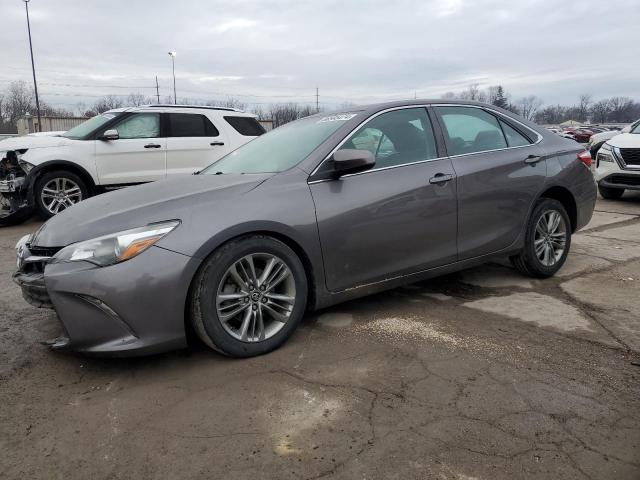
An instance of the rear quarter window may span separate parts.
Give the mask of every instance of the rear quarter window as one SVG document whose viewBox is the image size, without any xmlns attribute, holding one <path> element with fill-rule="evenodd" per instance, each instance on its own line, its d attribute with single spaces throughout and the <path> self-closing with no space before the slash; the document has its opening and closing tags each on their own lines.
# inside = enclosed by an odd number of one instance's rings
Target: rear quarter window
<svg viewBox="0 0 640 480">
<path fill-rule="evenodd" d="M 231 125 L 237 132 L 244 136 L 257 136 L 261 135 L 266 132 L 264 128 L 254 117 L 232 116 L 224 116 L 225 121 Z"/>
</svg>

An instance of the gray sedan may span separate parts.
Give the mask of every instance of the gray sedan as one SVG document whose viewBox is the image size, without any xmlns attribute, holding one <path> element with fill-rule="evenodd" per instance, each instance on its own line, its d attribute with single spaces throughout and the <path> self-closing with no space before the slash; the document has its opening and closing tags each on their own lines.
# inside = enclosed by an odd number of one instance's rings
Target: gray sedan
<svg viewBox="0 0 640 480">
<path fill-rule="evenodd" d="M 471 102 L 413 101 L 358 107 L 345 112 L 315 115 L 280 127 L 233 152 L 197 175 L 147 184 L 91 198 L 59 214 L 17 244 L 19 269 L 13 277 L 22 287 L 25 299 L 36 306 L 55 308 L 65 333 L 51 346 L 95 354 L 147 354 L 186 346 L 188 330 L 193 330 L 207 345 L 224 354 L 241 357 L 266 353 L 285 343 L 306 312 L 372 293 L 476 265 L 500 257 L 509 257 L 522 273 L 539 278 L 550 277 L 561 268 L 569 252 L 572 234 L 590 221 L 597 193 L 587 156 L 576 144 L 497 107 Z"/>
</svg>

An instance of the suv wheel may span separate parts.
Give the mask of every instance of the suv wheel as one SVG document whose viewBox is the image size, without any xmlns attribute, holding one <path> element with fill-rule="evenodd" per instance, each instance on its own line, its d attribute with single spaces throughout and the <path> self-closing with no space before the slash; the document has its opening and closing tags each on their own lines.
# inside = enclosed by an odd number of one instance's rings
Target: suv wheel
<svg viewBox="0 0 640 480">
<path fill-rule="evenodd" d="M 85 199 L 89 196 L 89 192 L 85 182 L 76 174 L 68 171 L 52 171 L 46 173 L 36 180 L 34 190 L 34 194 L 37 210 L 41 217 L 47 219 L 64 210 Z"/>
<path fill-rule="evenodd" d="M 271 237 L 260 235 L 252 235 L 234 240 L 220 248 L 205 261 L 195 279 L 191 299 L 191 318 L 195 331 L 204 343 L 223 354 L 236 357 L 248 357 L 266 353 L 282 345 L 293 333 L 306 311 L 307 283 L 304 267 L 295 253 L 285 244 Z"/>
<path fill-rule="evenodd" d="M 528 221 L 524 247 L 521 253 L 511 258 L 512 263 L 523 274 L 538 278 L 545 278 L 553 276 L 563 265 L 569 252 L 571 241 L 571 223 L 564 207 L 558 200 L 543 198 L 536 205 Z"/>
<path fill-rule="evenodd" d="M 624 189 L 612 188 L 598 186 L 598 190 L 600 194 L 604 199 L 608 199 L 615 200 L 621 198 L 625 190 Z"/>
</svg>

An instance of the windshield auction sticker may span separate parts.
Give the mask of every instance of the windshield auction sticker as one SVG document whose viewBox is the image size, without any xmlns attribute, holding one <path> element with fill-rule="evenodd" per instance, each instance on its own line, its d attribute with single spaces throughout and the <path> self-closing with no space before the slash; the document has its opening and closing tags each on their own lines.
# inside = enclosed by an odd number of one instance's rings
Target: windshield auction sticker
<svg viewBox="0 0 640 480">
<path fill-rule="evenodd" d="M 322 118 L 316 123 L 332 122 L 341 121 L 345 121 L 349 120 L 357 115 L 358 114 L 345 113 L 347 114 L 340 114 L 328 116 Z"/>
</svg>

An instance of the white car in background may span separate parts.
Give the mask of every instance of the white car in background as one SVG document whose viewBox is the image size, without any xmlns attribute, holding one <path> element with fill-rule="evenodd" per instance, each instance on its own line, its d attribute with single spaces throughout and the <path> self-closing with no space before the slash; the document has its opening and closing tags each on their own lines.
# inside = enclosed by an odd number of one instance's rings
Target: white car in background
<svg viewBox="0 0 640 480">
<path fill-rule="evenodd" d="M 621 130 L 612 130 L 594 134 L 590 138 L 587 144 L 587 149 L 589 149 L 591 153 L 592 158 L 596 158 L 597 153 L 603 144 L 608 140 L 614 137 L 623 133 L 628 133 L 640 124 L 640 119 L 625 127 Z"/>
<path fill-rule="evenodd" d="M 622 133 L 608 140 L 602 145 L 597 154 L 595 176 L 601 196 L 607 199 L 617 199 L 621 197 L 625 190 L 640 190 L 640 122 L 636 122 L 634 128 L 627 133 Z"/>
<path fill-rule="evenodd" d="M 15 137 L 0 141 L 0 225 L 19 222 L 35 208 L 42 217 L 48 218 L 88 197 L 104 191 L 181 175 L 190 175 L 215 162 L 230 152 L 265 132 L 255 116 L 235 109 L 218 107 L 166 105 L 152 105 L 140 107 L 112 110 L 96 116 L 60 135 L 42 135 Z"/>
</svg>

